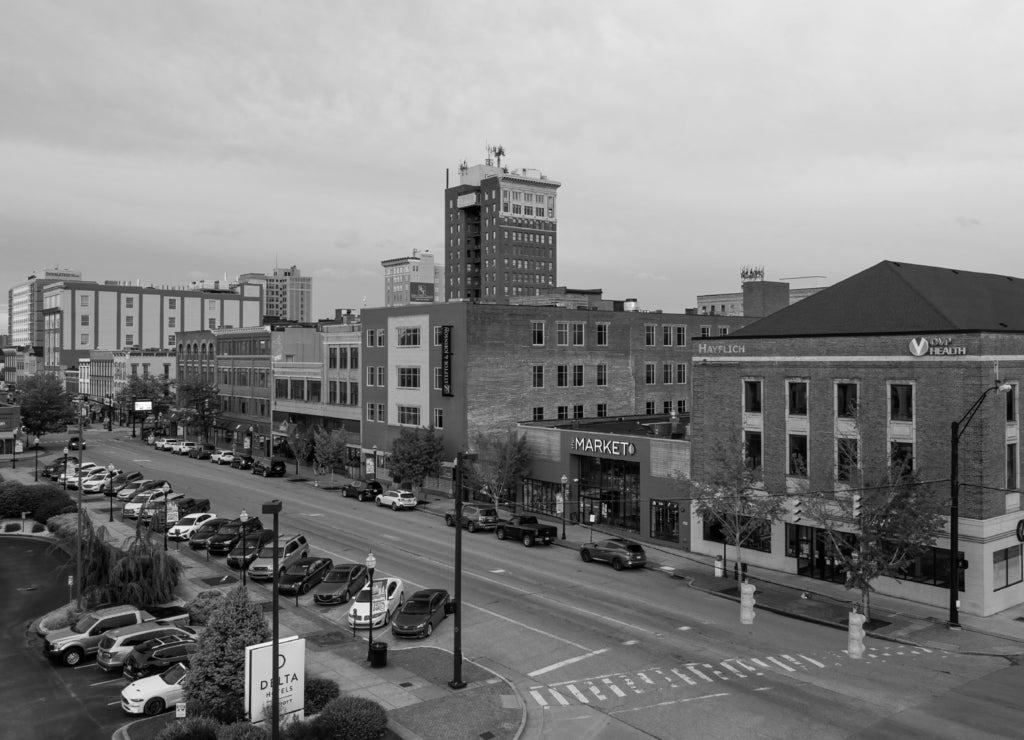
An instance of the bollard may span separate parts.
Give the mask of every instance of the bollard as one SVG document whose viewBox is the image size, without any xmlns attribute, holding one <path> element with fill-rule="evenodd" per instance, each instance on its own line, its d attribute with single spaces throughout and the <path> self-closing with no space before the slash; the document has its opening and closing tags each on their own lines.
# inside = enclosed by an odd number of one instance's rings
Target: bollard
<svg viewBox="0 0 1024 740">
<path fill-rule="evenodd" d="M 714 564 L 714 578 L 720 578 L 724 577 L 725 571 L 724 559 L 720 556 L 716 556 Z"/>
<path fill-rule="evenodd" d="M 754 610 L 755 602 L 754 595 L 756 590 L 754 585 L 744 581 L 740 586 L 741 597 L 740 598 L 740 622 L 747 625 L 753 624 L 755 614 Z"/>
<path fill-rule="evenodd" d="M 848 652 L 850 657 L 856 659 L 861 659 L 863 656 L 865 631 L 863 627 L 866 620 L 866 616 L 860 613 L 856 607 L 849 613 L 848 622 Z"/>
</svg>

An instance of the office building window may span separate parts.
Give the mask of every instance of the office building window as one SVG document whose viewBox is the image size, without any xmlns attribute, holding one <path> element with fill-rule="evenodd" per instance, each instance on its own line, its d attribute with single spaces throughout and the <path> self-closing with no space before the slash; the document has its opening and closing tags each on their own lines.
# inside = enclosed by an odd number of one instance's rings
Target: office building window
<svg viewBox="0 0 1024 740">
<path fill-rule="evenodd" d="M 993 553 L 993 590 L 998 590 L 1022 582 L 1021 547 L 1020 543 L 1010 547 Z"/>
<path fill-rule="evenodd" d="M 386 422 L 387 420 L 386 412 L 384 403 L 377 403 L 377 421 L 382 422 Z"/>
<path fill-rule="evenodd" d="M 397 405 L 398 425 L 415 426 L 420 426 L 420 408 L 416 406 Z"/>
<path fill-rule="evenodd" d="M 744 390 L 744 411 L 747 413 L 761 413 L 762 409 L 762 382 L 758 380 L 743 380 Z"/>
<path fill-rule="evenodd" d="M 678 346 L 685 346 L 686 342 L 687 326 L 675 326 L 675 344 Z"/>
<path fill-rule="evenodd" d="M 898 475 L 905 475 L 913 472 L 915 463 L 914 456 L 914 444 L 909 442 L 896 441 L 891 443 L 890 450 L 890 464 L 893 471 Z"/>
<path fill-rule="evenodd" d="M 647 401 L 645 404 L 645 413 L 648 415 L 655 415 L 655 401 Z"/>
<path fill-rule="evenodd" d="M 601 386 L 605 386 L 608 384 L 607 373 L 607 364 L 601 363 L 596 365 L 596 385 Z"/>
<path fill-rule="evenodd" d="M 913 420 L 913 386 L 910 384 L 902 384 L 894 383 L 890 385 L 890 419 L 896 421 L 909 421 Z"/>
<path fill-rule="evenodd" d="M 176 302 L 177 304 L 176 298 L 169 298 L 168 301 L 168 309 L 172 310 L 176 310 Z"/>
<path fill-rule="evenodd" d="M 662 382 L 665 384 L 672 384 L 674 375 L 674 363 L 663 363 L 662 371 L 663 378 Z"/>
<path fill-rule="evenodd" d="M 556 322 L 556 344 L 559 346 L 568 346 L 569 342 L 569 326 L 568 322 Z"/>
<path fill-rule="evenodd" d="M 443 328 L 439 326 L 433 328 L 433 346 L 441 346 L 442 344 Z"/>
<path fill-rule="evenodd" d="M 656 325 L 651 324 L 647 324 L 645 327 L 645 346 L 655 346 L 656 329 Z"/>
<path fill-rule="evenodd" d="M 575 387 L 580 387 L 584 385 L 584 365 L 573 365 L 572 370 L 572 385 Z"/>
<path fill-rule="evenodd" d="M 544 407 L 532 407 L 532 421 L 542 421 L 544 418 Z"/>
<path fill-rule="evenodd" d="M 89 335 L 86 333 L 82 333 L 80 336 L 80 344 L 84 345 L 88 344 L 89 340 Z"/>
<path fill-rule="evenodd" d="M 351 369 L 359 369 L 359 347 L 351 347 L 350 350 L 350 365 Z"/>
<path fill-rule="evenodd" d="M 440 408 L 435 408 L 433 411 L 433 425 L 435 429 L 444 429 L 444 409 Z"/>
<path fill-rule="evenodd" d="M 531 324 L 532 342 L 533 346 L 543 346 L 545 342 L 545 323 L 542 321 L 532 321 Z"/>
<path fill-rule="evenodd" d="M 125 326 L 128 327 L 133 327 L 134 325 L 134 316 L 125 316 Z"/>
<path fill-rule="evenodd" d="M 404 327 L 397 329 L 397 343 L 399 347 L 420 347 L 420 329 L 417 327 Z"/>
<path fill-rule="evenodd" d="M 807 416 L 807 392 L 808 384 L 804 381 L 790 381 L 787 383 L 788 389 L 788 413 L 792 416 Z"/>
<path fill-rule="evenodd" d="M 719 336 L 727 336 L 729 333 L 729 327 L 719 327 Z"/>
<path fill-rule="evenodd" d="M 663 414 L 667 415 L 671 414 L 672 408 L 672 404 L 671 400 L 663 401 L 663 405 L 662 412 Z"/>
<path fill-rule="evenodd" d="M 374 347 L 375 345 L 376 331 L 372 329 L 368 329 L 365 334 L 366 338 L 366 347 Z"/>
<path fill-rule="evenodd" d="M 384 366 L 377 366 L 377 385 L 381 387 L 386 386 L 385 374 L 385 370 Z"/>
<path fill-rule="evenodd" d="M 647 362 L 645 365 L 645 384 L 656 384 L 656 364 L 652 362 Z"/>
<path fill-rule="evenodd" d="M 168 317 L 168 328 L 176 328 L 176 317 Z"/>
<path fill-rule="evenodd" d="M 381 328 L 376 330 L 376 345 L 379 347 L 385 347 L 385 339 L 386 335 L 385 333 L 385 329 Z"/>
<path fill-rule="evenodd" d="M 557 420 L 567 420 L 569 417 L 569 411 L 567 405 L 559 405 L 557 408 Z"/>
<path fill-rule="evenodd" d="M 88 295 L 81 295 L 80 300 L 80 306 L 84 308 L 89 307 L 90 304 Z"/>
<path fill-rule="evenodd" d="M 752 470 L 761 468 L 762 464 L 762 436 L 761 432 L 751 431 L 744 431 L 744 457 L 746 466 Z"/>
<path fill-rule="evenodd" d="M 1019 487 L 1018 464 L 1018 445 L 1015 443 L 1010 443 L 1006 445 L 1006 489 L 1015 490 Z"/>
<path fill-rule="evenodd" d="M 367 366 L 366 371 L 366 386 L 376 386 L 376 370 L 375 366 Z"/>
<path fill-rule="evenodd" d="M 216 328 L 216 318 L 214 317 L 210 317 L 212 318 L 208 318 L 208 329 L 212 329 L 211 330 Z"/>
<path fill-rule="evenodd" d="M 398 367 L 398 387 L 401 388 L 415 389 L 420 387 L 420 367 Z"/>
<path fill-rule="evenodd" d="M 837 438 L 836 443 L 836 479 L 841 482 L 852 483 L 856 481 L 856 475 L 859 469 L 859 440 L 855 438 Z"/>
<path fill-rule="evenodd" d="M 366 417 L 368 422 L 376 421 L 376 404 L 372 403 L 368 403 L 366 406 Z"/>
<path fill-rule="evenodd" d="M 328 386 L 328 403 L 332 405 L 337 405 L 339 394 L 338 388 L 339 384 L 335 381 L 329 381 Z"/>
<path fill-rule="evenodd" d="M 678 363 L 675 365 L 676 383 L 679 384 L 687 384 L 687 365 L 684 363 Z"/>
<path fill-rule="evenodd" d="M 598 403 L 596 407 L 596 416 L 599 418 L 603 418 L 607 417 L 607 403 Z"/>
<path fill-rule="evenodd" d="M 86 327 L 90 325 L 91 317 L 87 314 L 83 314 L 80 318 L 80 324 L 82 327 Z"/>
<path fill-rule="evenodd" d="M 1006 394 L 1006 422 L 1015 422 L 1017 419 L 1016 402 L 1018 385 L 1014 384 L 1011 384 L 1007 393 Z"/>
<path fill-rule="evenodd" d="M 582 322 L 574 322 L 572 325 L 572 342 L 574 346 L 584 346 L 585 342 L 585 324 Z"/>
<path fill-rule="evenodd" d="M 125 308 L 130 309 L 134 307 L 134 297 L 126 296 L 125 299 Z"/>
<path fill-rule="evenodd" d="M 838 417 L 843 418 L 851 418 L 855 417 L 857 408 L 858 386 L 856 383 L 843 382 L 836 383 L 836 412 Z"/>
<path fill-rule="evenodd" d="M 711 338 L 711 327 L 703 324 L 700 328 L 700 334 L 701 338 Z"/>
<path fill-rule="evenodd" d="M 793 476 L 806 477 L 808 468 L 807 449 L 807 435 L 790 434 L 788 440 L 788 474 Z"/>
<path fill-rule="evenodd" d="M 573 419 L 580 419 L 584 417 L 584 406 L 581 404 L 577 404 L 573 406 Z"/>
<path fill-rule="evenodd" d="M 608 339 L 609 325 L 606 323 L 598 323 L 596 326 L 596 346 L 608 346 Z"/>
<path fill-rule="evenodd" d="M 556 387 L 568 387 L 568 365 L 558 365 L 556 368 Z"/>
<path fill-rule="evenodd" d="M 135 345 L 134 334 L 125 334 L 125 344 L 130 347 Z"/>
<path fill-rule="evenodd" d="M 532 370 L 532 386 L 535 388 L 544 388 L 544 365 L 533 365 Z"/>
<path fill-rule="evenodd" d="M 664 346 L 671 346 L 673 343 L 673 327 L 669 325 L 664 325 L 662 328 L 662 342 Z"/>
<path fill-rule="evenodd" d="M 338 368 L 338 347 L 329 347 L 329 368 L 335 369 Z"/>
<path fill-rule="evenodd" d="M 433 390 L 442 390 L 442 385 L 443 377 L 442 368 L 438 366 L 433 368 Z"/>
</svg>

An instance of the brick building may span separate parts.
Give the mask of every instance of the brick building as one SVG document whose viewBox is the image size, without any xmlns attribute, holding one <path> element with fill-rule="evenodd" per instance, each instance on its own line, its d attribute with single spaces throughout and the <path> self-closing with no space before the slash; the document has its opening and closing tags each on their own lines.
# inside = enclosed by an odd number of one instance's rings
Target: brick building
<svg viewBox="0 0 1024 740">
<path fill-rule="evenodd" d="M 1015 278 L 891 262 L 881 263 L 723 338 L 697 343 L 693 351 L 692 478 L 704 480 L 715 463 L 717 447 L 743 441 L 746 457 L 762 466 L 765 490 L 775 494 L 818 492 L 833 496 L 851 489 L 851 459 L 867 481 L 883 472 L 894 458 L 911 466 L 944 502 L 950 500 L 951 426 L 985 393 L 978 412 L 960 438 L 959 551 L 970 567 L 959 574 L 962 611 L 986 616 L 1024 601 L 1020 543 L 1015 530 L 1022 517 L 1020 488 L 1019 385 L 1024 376 L 1024 281 Z M 821 531 L 789 516 L 743 555 L 746 563 L 842 582 L 844 575 L 827 551 Z M 950 539 L 945 535 L 898 581 L 882 577 L 875 584 L 879 591 L 937 605 L 949 603 Z M 718 554 L 723 546 L 701 522 L 693 521 L 693 550 Z M 997 380 L 1008 392 L 992 392 Z"/>
</svg>

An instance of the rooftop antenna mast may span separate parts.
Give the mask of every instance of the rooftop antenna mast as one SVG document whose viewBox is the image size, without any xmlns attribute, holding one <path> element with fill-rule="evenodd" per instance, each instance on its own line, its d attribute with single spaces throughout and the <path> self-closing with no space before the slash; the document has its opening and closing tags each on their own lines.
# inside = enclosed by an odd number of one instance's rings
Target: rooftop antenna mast
<svg viewBox="0 0 1024 740">
<path fill-rule="evenodd" d="M 487 146 L 488 158 L 488 164 L 490 164 L 491 157 L 494 157 L 498 168 L 501 168 L 501 158 L 507 154 L 501 144 L 496 146 Z"/>
</svg>

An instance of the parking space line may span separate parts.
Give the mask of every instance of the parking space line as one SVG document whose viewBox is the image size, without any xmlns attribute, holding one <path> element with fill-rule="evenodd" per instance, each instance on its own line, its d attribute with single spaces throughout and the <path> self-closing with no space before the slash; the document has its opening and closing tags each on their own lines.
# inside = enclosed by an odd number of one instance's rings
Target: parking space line
<svg viewBox="0 0 1024 740">
<path fill-rule="evenodd" d="M 607 652 L 608 648 L 604 648 L 558 662 L 533 671 L 526 675 L 530 677 L 535 677 L 543 674 L 581 661 L 594 656 Z"/>
</svg>

